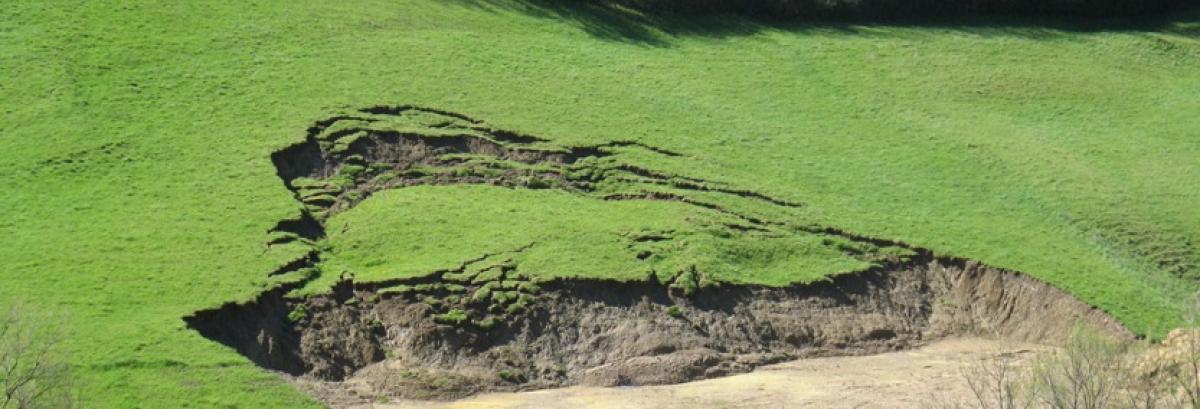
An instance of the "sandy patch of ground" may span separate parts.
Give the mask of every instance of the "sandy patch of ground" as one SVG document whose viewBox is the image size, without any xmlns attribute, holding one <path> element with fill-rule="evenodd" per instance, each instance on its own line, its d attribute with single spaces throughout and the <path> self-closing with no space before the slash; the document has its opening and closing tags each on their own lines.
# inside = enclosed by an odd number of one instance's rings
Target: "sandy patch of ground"
<svg viewBox="0 0 1200 409">
<path fill-rule="evenodd" d="M 608 388 L 576 387 L 517 393 L 492 393 L 452 402 L 398 401 L 392 403 L 353 406 L 354 409 L 455 409 L 582 408 L 607 409 L 660 408 L 771 408 L 919 408 L 931 395 L 964 396 L 969 392 L 960 375 L 961 366 L 982 360 L 1001 359 L 1028 360 L 1048 347 L 972 338 L 939 341 L 918 349 L 870 356 L 804 359 L 760 368 L 750 373 L 676 385 Z"/>
</svg>

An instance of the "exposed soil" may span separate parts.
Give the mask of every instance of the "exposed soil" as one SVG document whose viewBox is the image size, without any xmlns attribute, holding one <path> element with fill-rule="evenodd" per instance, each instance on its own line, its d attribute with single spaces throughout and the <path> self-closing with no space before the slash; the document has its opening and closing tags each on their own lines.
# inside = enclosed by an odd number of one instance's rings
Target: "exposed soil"
<svg viewBox="0 0 1200 409">
<path fill-rule="evenodd" d="M 941 338 L 966 334 L 995 334 L 1014 340 L 1044 343 L 1062 341 L 1075 323 L 1091 325 L 1125 338 L 1132 335 L 1108 316 L 1043 283 L 1015 273 L 959 261 L 928 259 L 902 266 L 834 277 L 831 281 L 784 288 L 729 286 L 702 289 L 686 297 L 658 284 L 566 280 L 544 283 L 538 302 L 489 329 L 429 319 L 432 306 L 412 292 L 383 297 L 370 289 L 355 290 L 348 284 L 332 295 L 299 300 L 284 300 L 279 292 L 269 293 L 255 303 L 199 313 L 188 322 L 202 334 L 233 347 L 264 367 L 327 382 L 326 399 L 351 404 L 345 393 L 359 392 L 358 399 L 394 398 L 451 399 L 487 391 L 516 391 L 574 385 L 605 386 L 670 384 L 745 372 L 758 366 L 806 357 L 871 354 L 912 348 Z M 310 316 L 292 324 L 286 316 L 302 304 Z"/>
<path fill-rule="evenodd" d="M 881 258 L 848 245 L 844 252 L 876 262 L 877 268 L 834 276 L 827 281 L 781 288 L 701 282 L 702 272 L 683 272 L 668 281 L 621 282 L 571 279 L 538 282 L 514 275 L 510 254 L 490 254 L 421 278 L 370 283 L 341 282 L 329 295 L 290 299 L 287 292 L 304 284 L 305 274 L 244 304 L 231 303 L 184 318 L 191 328 L 237 350 L 257 364 L 304 380 L 306 388 L 330 404 L 349 405 L 383 398 L 453 399 L 483 392 L 516 391 L 577 385 L 606 386 L 671 384 L 746 372 L 756 367 L 798 358 L 871 354 L 908 349 L 951 336 L 986 334 L 1027 342 L 1056 343 L 1080 322 L 1125 338 L 1132 335 L 1107 315 L 1048 285 L 1024 275 L 965 260 L 936 256 L 931 250 L 820 226 L 796 226 L 739 213 L 696 197 L 693 193 L 728 195 L 773 206 L 796 207 L 801 204 L 718 183 L 640 168 L 614 159 L 619 150 L 640 149 L 644 154 L 674 157 L 681 154 L 629 141 L 568 148 L 549 146 L 546 139 L 493 129 L 464 115 L 413 107 L 374 107 L 316 122 L 305 141 L 272 155 L 281 178 L 306 209 L 299 217 L 276 224 L 268 244 L 313 243 L 325 237 L 324 219 L 355 206 L 375 192 L 423 184 L 479 183 L 518 188 L 554 188 L 603 200 L 669 200 L 712 210 L 741 220 L 725 226 L 731 235 L 790 228 L 875 248 L 893 247 L 904 250 Z M 315 243 L 310 252 L 270 273 L 280 275 L 315 271 L 322 255 Z"/>
<path fill-rule="evenodd" d="M 551 390 L 509 393 L 488 393 L 457 401 L 445 402 L 414 400 L 396 400 L 385 403 L 334 403 L 334 407 L 361 409 L 634 409 L 648 408 L 669 409 L 774 409 L 797 408 L 846 409 L 856 408 L 909 409 L 928 407 L 935 398 L 942 402 L 953 397 L 962 397 L 965 404 L 971 392 L 962 377 L 962 369 L 977 362 L 999 360 L 1016 365 L 1026 365 L 1037 355 L 1052 350 L 1046 346 L 978 338 L 955 338 L 935 342 L 917 349 L 866 356 L 803 359 L 761 367 L 750 373 L 675 385 L 614 388 L 577 386 Z M 296 384 L 305 390 L 321 387 L 300 381 Z"/>
</svg>

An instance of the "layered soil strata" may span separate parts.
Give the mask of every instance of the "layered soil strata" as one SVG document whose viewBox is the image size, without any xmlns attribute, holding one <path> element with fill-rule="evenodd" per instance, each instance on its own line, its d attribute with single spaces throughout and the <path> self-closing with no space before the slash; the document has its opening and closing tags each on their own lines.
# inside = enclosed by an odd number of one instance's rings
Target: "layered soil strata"
<svg viewBox="0 0 1200 409">
<path fill-rule="evenodd" d="M 718 288 L 704 288 L 686 296 L 661 284 L 579 280 L 544 282 L 538 302 L 489 329 L 430 320 L 430 307 L 417 292 L 382 296 L 370 287 L 356 288 L 347 282 L 331 295 L 289 301 L 278 291 L 265 294 L 255 302 L 198 313 L 187 321 L 205 336 L 229 345 L 264 367 L 320 380 L 365 383 L 380 396 L 415 398 L 456 398 L 484 391 L 510 391 L 576 385 L 643 385 L 676 383 L 748 371 L 757 366 L 803 357 L 869 354 L 910 348 L 949 336 L 974 334 L 995 335 L 1016 340 L 1051 344 L 1064 340 L 1074 325 L 1089 325 L 1121 337 L 1133 336 L 1112 318 L 1057 289 L 1023 275 L 964 261 L 923 256 L 906 264 L 835 276 L 828 281 L 782 288 L 725 285 Z M 299 322 L 290 322 L 288 315 L 302 306 L 310 315 Z"/>
</svg>

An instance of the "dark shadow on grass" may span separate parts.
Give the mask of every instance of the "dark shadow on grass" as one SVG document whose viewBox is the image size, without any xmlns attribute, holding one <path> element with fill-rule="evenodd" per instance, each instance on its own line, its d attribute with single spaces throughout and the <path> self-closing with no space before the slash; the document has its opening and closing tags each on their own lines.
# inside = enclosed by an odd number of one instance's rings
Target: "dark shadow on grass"
<svg viewBox="0 0 1200 409">
<path fill-rule="evenodd" d="M 768 30 L 796 32 L 830 32 L 861 35 L 877 35 L 885 28 L 925 28 L 960 32 L 984 37 L 1003 36 L 1047 40 L 1083 33 L 1130 32 L 1160 32 L 1200 38 L 1200 0 L 1185 0 L 1185 4 L 1166 14 L 1134 17 L 1106 18 L 993 15 L 899 18 L 833 17 L 779 19 L 750 14 L 729 14 L 675 13 L 641 9 L 618 2 L 594 0 L 446 0 L 452 4 L 492 11 L 514 11 L 535 17 L 568 22 L 599 39 L 651 46 L 670 46 L 674 38 L 685 37 L 722 38 L 750 35 Z"/>
<path fill-rule="evenodd" d="M 722 37 L 754 34 L 766 28 L 762 22 L 734 15 L 694 15 L 683 17 L 643 11 L 608 2 L 539 0 L 449 0 L 450 3 L 491 11 L 517 11 L 534 17 L 564 21 L 576 25 L 582 30 L 599 39 L 666 47 L 672 37 L 687 36 Z"/>
</svg>

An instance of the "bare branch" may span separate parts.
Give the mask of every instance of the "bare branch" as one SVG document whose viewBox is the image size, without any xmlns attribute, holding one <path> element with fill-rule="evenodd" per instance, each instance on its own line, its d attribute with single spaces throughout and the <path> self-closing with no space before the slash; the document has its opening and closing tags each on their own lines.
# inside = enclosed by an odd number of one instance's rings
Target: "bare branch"
<svg viewBox="0 0 1200 409">
<path fill-rule="evenodd" d="M 56 317 L 32 315 L 22 305 L 14 304 L 6 308 L 5 314 L 0 319 L 0 393 L 0 409 L 72 408 L 79 406 L 69 366 L 63 358 L 59 346 L 65 338 L 60 318 Z"/>
</svg>

